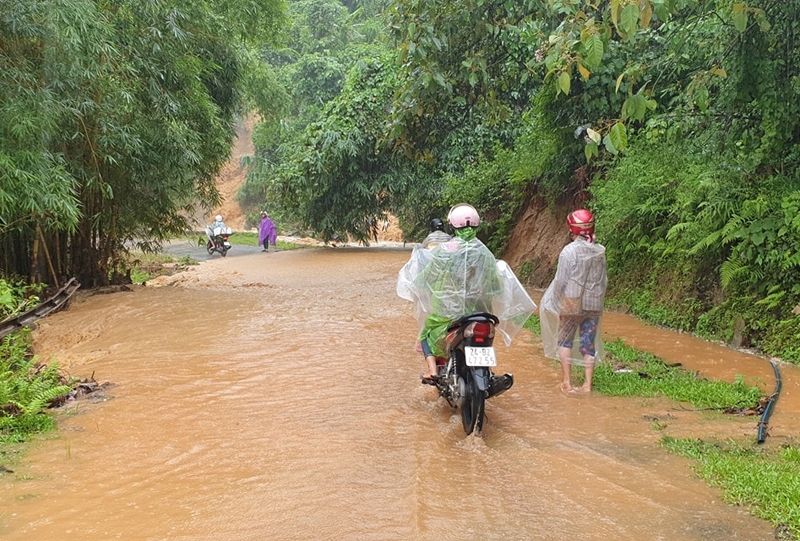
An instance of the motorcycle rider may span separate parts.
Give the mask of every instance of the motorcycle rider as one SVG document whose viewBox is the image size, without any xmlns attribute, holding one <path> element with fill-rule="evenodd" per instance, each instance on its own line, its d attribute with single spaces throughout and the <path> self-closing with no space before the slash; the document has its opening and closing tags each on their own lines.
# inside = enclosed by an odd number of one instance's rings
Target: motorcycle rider
<svg viewBox="0 0 800 541">
<path fill-rule="evenodd" d="M 422 242 L 422 248 L 432 248 L 438 244 L 450 241 L 452 237 L 444 231 L 444 224 L 442 220 L 438 218 L 431 219 L 430 228 L 430 232 Z"/>
<path fill-rule="evenodd" d="M 567 393 L 590 393 L 595 363 L 601 360 L 603 355 L 602 345 L 598 331 L 607 284 L 605 247 L 595 241 L 594 218 L 591 212 L 585 209 L 578 209 L 568 215 L 566 222 L 570 232 L 571 242 L 564 247 L 559 256 L 556 275 L 543 296 L 541 314 L 542 340 L 546 357 L 560 360 L 562 371 L 561 391 Z M 572 364 L 584 366 L 584 384 L 574 388 L 571 381 L 571 368 Z"/>
<path fill-rule="evenodd" d="M 215 221 L 210 225 L 212 232 L 215 228 L 219 227 L 224 228 L 226 227 L 221 214 L 220 216 L 219 214 L 215 216 Z"/>
<path fill-rule="evenodd" d="M 481 217 L 472 205 L 461 203 L 451 208 L 447 219 L 456 234 L 453 238 L 428 250 L 419 246 L 414 248 L 412 256 L 398 274 L 397 295 L 414 302 L 417 318 L 422 324 L 418 345 L 426 359 L 427 371 L 423 376 L 423 383 L 431 383 L 440 376 L 436 357 L 445 357 L 445 342 L 448 325 L 454 320 L 471 313 L 484 312 L 494 313 L 502 322 L 497 327 L 507 344 L 536 307 L 507 264 L 496 260 L 493 254 L 476 236 Z"/>
<path fill-rule="evenodd" d="M 226 231 L 226 226 L 221 215 L 215 215 L 215 221 L 210 225 L 206 227 L 207 236 L 212 245 L 216 247 L 218 243 L 217 236 L 215 233 L 216 228 L 221 228 L 220 231 Z"/>
</svg>

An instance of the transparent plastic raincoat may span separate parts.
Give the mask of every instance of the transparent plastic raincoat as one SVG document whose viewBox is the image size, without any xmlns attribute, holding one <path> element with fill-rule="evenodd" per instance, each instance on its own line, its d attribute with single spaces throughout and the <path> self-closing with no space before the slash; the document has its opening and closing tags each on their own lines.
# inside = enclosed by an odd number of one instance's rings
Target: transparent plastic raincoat
<svg viewBox="0 0 800 541">
<path fill-rule="evenodd" d="M 559 327 L 571 324 L 575 332 L 571 345 L 571 363 L 577 365 L 585 365 L 586 344 L 581 345 L 581 333 L 580 322 L 590 318 L 597 318 L 598 325 L 593 346 L 595 362 L 601 361 L 604 355 L 599 329 L 599 321 L 602 314 L 607 283 L 605 249 L 602 245 L 588 241 L 581 237 L 578 237 L 563 249 L 559 257 L 556 275 L 542 297 L 540 311 L 540 319 L 545 357 L 559 359 Z"/>
<path fill-rule="evenodd" d="M 399 272 L 397 284 L 397 295 L 414 303 L 415 316 L 421 327 L 419 338 L 427 341 L 434 355 L 444 356 L 444 342 L 448 324 L 461 316 L 478 312 L 488 312 L 497 316 L 501 322 L 496 329 L 502 336 L 506 345 L 510 345 L 512 339 L 537 307 L 505 261 L 496 261 L 490 250 L 477 238 L 465 240 L 457 236 L 450 241 L 437 245 L 430 250 L 416 245 L 409 260 Z"/>
</svg>

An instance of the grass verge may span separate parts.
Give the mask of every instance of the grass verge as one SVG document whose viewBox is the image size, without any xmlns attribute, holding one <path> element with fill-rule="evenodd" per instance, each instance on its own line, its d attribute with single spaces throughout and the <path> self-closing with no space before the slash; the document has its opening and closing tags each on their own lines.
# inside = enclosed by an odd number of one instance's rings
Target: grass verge
<svg viewBox="0 0 800 541">
<path fill-rule="evenodd" d="M 778 448 L 765 448 L 733 441 L 721 443 L 711 443 L 698 439 L 678 439 L 666 437 L 662 439 L 662 446 L 669 451 L 694 460 L 696 473 L 709 484 L 722 490 L 724 502 L 748 508 L 752 514 L 768 521 L 776 527 L 776 539 L 795 540 L 800 538 L 800 454 L 800 448 L 791 445 Z"/>
<path fill-rule="evenodd" d="M 232 244 L 237 244 L 249 246 L 259 246 L 258 240 L 259 234 L 254 232 L 237 232 L 229 238 Z M 307 247 L 302 245 L 278 240 L 277 243 L 277 248 L 281 250 L 293 250 Z"/>
<path fill-rule="evenodd" d="M 778 448 L 761 447 L 755 442 L 738 442 L 731 440 L 722 443 L 710 442 L 697 438 L 674 438 L 664 436 L 661 441 L 667 451 L 692 459 L 694 471 L 711 486 L 721 489 L 725 503 L 746 508 L 754 515 L 770 522 L 776 529 L 776 539 L 800 541 L 800 447 L 789 445 Z M 758 387 L 746 385 L 741 377 L 737 377 L 733 383 L 709 380 L 679 367 L 669 365 L 659 358 L 626 345 L 621 339 L 604 344 L 608 359 L 596 366 L 593 387 L 598 393 L 623 397 L 648 397 L 663 396 L 679 402 L 687 402 L 699 409 L 709 409 L 732 413 L 760 407 L 764 399 Z M 533 332 L 541 334 L 538 317 L 533 316 L 524 326 Z M 577 376 L 583 370 L 576 369 Z"/>
<path fill-rule="evenodd" d="M 260 235 L 256 232 L 244 231 L 242 232 L 236 232 L 230 236 L 229 240 L 233 246 L 237 245 L 252 246 L 259 246 L 258 237 Z M 183 237 L 176 240 L 186 240 L 193 243 L 196 242 L 205 246 L 206 238 L 205 233 L 201 232 L 188 233 L 185 237 Z M 278 240 L 277 243 L 277 248 L 281 250 L 291 250 L 305 248 L 309 246 Z"/>
<path fill-rule="evenodd" d="M 151 279 L 160 276 L 173 274 L 181 271 L 192 265 L 197 265 L 198 261 L 189 256 L 177 258 L 167 254 L 158 254 L 137 252 L 131 254 L 129 263 L 131 282 L 135 284 L 142 284 Z"/>
</svg>

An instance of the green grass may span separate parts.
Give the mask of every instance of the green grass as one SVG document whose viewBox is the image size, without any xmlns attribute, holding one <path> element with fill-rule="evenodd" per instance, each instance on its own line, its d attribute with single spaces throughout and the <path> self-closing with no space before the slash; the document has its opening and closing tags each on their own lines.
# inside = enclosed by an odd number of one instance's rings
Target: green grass
<svg viewBox="0 0 800 541">
<path fill-rule="evenodd" d="M 733 441 L 728 441 L 721 444 L 705 442 L 699 439 L 678 439 L 666 437 L 661 440 L 664 448 L 672 452 L 696 461 L 695 470 L 709 485 L 720 488 L 725 502 L 734 505 L 746 507 L 752 514 L 768 521 L 776 527 L 778 539 L 800 539 L 800 448 L 793 446 L 770 449 Z"/>
<path fill-rule="evenodd" d="M 676 366 L 670 366 L 658 357 L 628 346 L 621 339 L 604 343 L 608 358 L 596 366 L 593 381 L 593 389 L 600 393 L 612 396 L 633 397 L 650 397 L 663 396 L 679 402 L 687 402 L 697 408 L 717 409 L 730 411 L 755 407 L 762 395 L 758 387 L 746 385 L 741 377 L 737 377 L 733 383 L 710 380 Z M 534 314 L 524 326 L 536 334 L 541 334 L 540 319 Z M 583 374 L 582 368 L 574 367 L 576 378 L 579 382 Z"/>
<path fill-rule="evenodd" d="M 259 234 L 255 232 L 243 231 L 245 232 L 235 232 L 228 238 L 233 246 L 237 245 L 248 246 L 259 246 L 258 240 Z M 196 242 L 205 246 L 206 238 L 205 233 L 201 232 L 194 232 L 186 235 L 177 240 L 186 240 L 193 243 Z M 277 240 L 277 248 L 281 250 L 290 250 L 307 248 L 307 246 L 299 244 Z"/>
<path fill-rule="evenodd" d="M 739 375 L 733 383 L 711 380 L 675 366 L 668 365 L 657 357 L 628 346 L 621 339 L 604 344 L 607 354 L 607 362 L 598 363 L 594 374 L 593 388 L 602 393 L 613 396 L 627 396 L 648 397 L 663 396 L 679 402 L 687 402 L 697 408 L 737 410 L 756 407 L 762 394 L 758 386 L 747 386 Z"/>
<path fill-rule="evenodd" d="M 530 330 L 537 335 L 541 335 L 541 325 L 539 316 L 537 314 L 533 314 L 529 318 L 524 325 L 524 327 Z"/>
<path fill-rule="evenodd" d="M 179 258 L 166 254 L 154 254 L 137 252 L 132 254 L 129 259 L 129 265 L 131 272 L 131 281 L 135 284 L 142 284 L 149 280 L 158 276 L 167 275 L 184 270 L 187 266 L 197 265 L 198 261 L 189 256 Z"/>
<path fill-rule="evenodd" d="M 694 460 L 696 473 L 709 484 L 722 490 L 725 502 L 746 508 L 754 515 L 770 522 L 776 529 L 776 539 L 799 541 L 800 535 L 800 448 L 792 445 L 776 449 L 759 447 L 754 437 L 750 442 L 711 443 L 695 438 L 678 439 L 664 436 L 661 445 L 668 451 Z M 709 380 L 679 367 L 668 365 L 656 356 L 628 346 L 621 340 L 604 343 L 608 358 L 596 366 L 593 384 L 594 390 L 605 395 L 628 397 L 650 397 L 663 396 L 678 402 L 688 403 L 699 409 L 718 410 L 733 413 L 757 406 L 763 397 L 758 387 L 746 385 L 740 376 L 732 383 Z M 541 334 L 538 317 L 533 316 L 524 326 L 535 333 Z M 656 421 L 650 427 L 658 432 L 666 426 Z M 575 368 L 577 381 L 582 375 L 582 369 Z"/>
<path fill-rule="evenodd" d="M 229 239 L 232 245 L 259 246 L 258 240 L 259 234 L 254 232 L 235 232 Z M 293 243 L 277 240 L 277 248 L 281 250 L 289 250 L 305 248 L 305 246 Z"/>
</svg>

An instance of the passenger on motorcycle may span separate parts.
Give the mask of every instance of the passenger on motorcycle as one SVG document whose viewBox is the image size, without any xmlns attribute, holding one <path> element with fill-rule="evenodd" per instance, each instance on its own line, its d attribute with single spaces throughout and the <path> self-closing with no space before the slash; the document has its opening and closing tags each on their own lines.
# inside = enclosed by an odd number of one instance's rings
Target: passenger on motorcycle
<svg viewBox="0 0 800 541">
<path fill-rule="evenodd" d="M 481 312 L 494 313 L 501 321 L 497 328 L 508 344 L 536 307 L 506 262 L 496 260 L 493 254 L 475 235 L 481 219 L 475 208 L 463 203 L 452 207 L 447 219 L 456 234 L 453 238 L 428 250 L 418 246 L 414 248 L 410 259 L 401 270 L 398 277 L 397 292 L 401 297 L 414 302 L 416 315 L 421 324 L 418 344 L 427 362 L 427 373 L 423 375 L 423 381 L 438 377 L 437 357 L 445 357 L 445 342 L 448 324 L 464 315 Z"/>
</svg>

